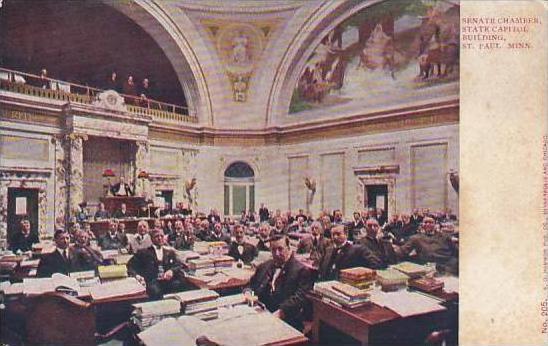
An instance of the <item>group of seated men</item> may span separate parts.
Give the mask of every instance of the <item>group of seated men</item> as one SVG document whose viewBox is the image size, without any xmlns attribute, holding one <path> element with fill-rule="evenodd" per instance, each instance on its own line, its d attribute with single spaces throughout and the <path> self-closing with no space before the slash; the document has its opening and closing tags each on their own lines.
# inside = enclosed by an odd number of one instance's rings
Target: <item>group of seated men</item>
<svg viewBox="0 0 548 346">
<path fill-rule="evenodd" d="M 434 262 L 441 271 L 458 274 L 458 234 L 450 221 L 455 221 L 446 215 L 418 212 L 411 215 L 393 216 L 381 226 L 378 218 L 356 212 L 352 221 L 346 222 L 338 215 L 333 221 L 326 212 L 311 222 L 300 215 L 290 224 L 282 216 L 260 223 L 257 227 L 227 220 L 220 222 L 216 214 L 211 218 L 188 217 L 183 219 L 166 220 L 156 219 L 151 230 L 147 220 L 139 221 L 136 234 L 126 234 L 122 222 L 110 221 L 108 232 L 96 241 L 102 250 L 125 249 L 134 255 L 128 263 L 128 272 L 146 285 L 150 298 L 157 298 L 166 292 L 186 289 L 185 284 L 183 266 L 176 254 L 176 250 L 190 250 L 196 240 L 209 241 L 223 241 L 229 244 L 228 254 L 238 261 L 250 264 L 260 251 L 270 251 L 273 259 L 258 265 L 249 285 L 268 309 L 295 327 L 300 328 L 306 304 L 305 293 L 311 289 L 315 280 L 337 280 L 340 270 L 358 266 L 381 269 L 403 260 L 411 260 L 421 263 Z M 37 273 L 38 277 L 47 277 L 56 272 L 67 273 L 71 271 L 92 270 L 103 263 L 100 250 L 90 245 L 90 230 L 77 228 L 72 232 L 57 230 L 54 236 L 56 251 L 42 256 Z M 34 242 L 30 237 L 28 220 L 21 223 L 21 236 L 13 238 L 12 248 Z M 308 254 L 312 264 L 303 262 L 295 253 Z M 249 242 L 247 236 L 252 234 L 258 238 L 258 242 Z M 295 247 L 291 244 L 290 238 L 300 239 Z"/>
</svg>

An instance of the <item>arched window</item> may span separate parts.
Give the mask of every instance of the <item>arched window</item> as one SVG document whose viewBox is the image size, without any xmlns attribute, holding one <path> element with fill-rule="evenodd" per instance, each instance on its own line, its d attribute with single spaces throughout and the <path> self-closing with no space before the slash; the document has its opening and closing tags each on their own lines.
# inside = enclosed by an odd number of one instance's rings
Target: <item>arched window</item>
<svg viewBox="0 0 548 346">
<path fill-rule="evenodd" d="M 254 177 L 254 171 L 247 163 L 239 161 L 233 163 L 225 170 L 224 175 L 225 184 L 224 187 L 224 215 L 241 215 L 242 211 L 254 211 L 255 194 Z"/>
</svg>

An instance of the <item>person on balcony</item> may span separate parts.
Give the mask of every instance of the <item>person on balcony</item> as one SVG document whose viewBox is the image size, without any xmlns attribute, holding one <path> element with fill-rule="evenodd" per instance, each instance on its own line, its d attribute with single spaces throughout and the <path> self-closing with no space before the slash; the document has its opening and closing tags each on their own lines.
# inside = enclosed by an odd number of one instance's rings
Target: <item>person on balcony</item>
<svg viewBox="0 0 548 346">
<path fill-rule="evenodd" d="M 105 87 L 105 89 L 109 90 L 113 90 L 119 93 L 121 92 L 120 82 L 117 76 L 117 75 L 116 71 L 112 71 L 112 72 L 108 79 L 107 80 Z"/>
<path fill-rule="evenodd" d="M 50 89 L 50 82 L 48 78 L 47 71 L 47 69 L 43 68 L 41 71 L 40 78 L 38 84 L 39 87 L 43 89 Z"/>
<path fill-rule="evenodd" d="M 154 97 L 153 90 L 150 84 L 150 82 L 148 78 L 144 78 L 142 82 L 139 89 L 140 105 L 143 107 L 150 108 L 151 104 L 150 105 L 150 100 L 155 98 Z"/>
<path fill-rule="evenodd" d="M 135 98 L 137 97 L 137 87 L 134 82 L 133 77 L 132 75 L 128 75 L 128 80 L 124 83 L 123 88 L 123 94 L 131 97 L 126 97 L 126 103 L 131 104 L 135 104 L 136 102 Z"/>
</svg>

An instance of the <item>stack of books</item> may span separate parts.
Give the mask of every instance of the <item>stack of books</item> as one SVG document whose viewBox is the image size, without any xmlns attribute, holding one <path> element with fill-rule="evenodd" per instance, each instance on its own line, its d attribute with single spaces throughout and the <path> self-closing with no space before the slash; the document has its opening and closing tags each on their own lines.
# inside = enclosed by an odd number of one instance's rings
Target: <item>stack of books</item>
<svg viewBox="0 0 548 346">
<path fill-rule="evenodd" d="M 339 274 L 339 280 L 343 283 L 347 284 L 360 289 L 366 289 L 370 287 L 374 282 L 376 274 L 375 270 L 363 267 L 355 267 L 341 270 Z"/>
<path fill-rule="evenodd" d="M 397 270 L 393 269 L 388 269 L 384 270 L 378 270 L 376 274 L 378 284 L 380 284 L 383 291 L 394 291 L 403 288 L 407 287 L 409 277 Z"/>
<path fill-rule="evenodd" d="M 235 261 L 233 257 L 226 255 L 221 255 L 223 256 L 218 256 L 212 257 L 214 264 L 215 267 L 232 267 Z"/>
<path fill-rule="evenodd" d="M 187 265 L 189 269 L 189 270 L 194 271 L 201 269 L 214 268 L 215 265 L 213 260 L 206 258 L 197 258 L 199 259 L 194 259 L 188 260 Z"/>
<path fill-rule="evenodd" d="M 391 267 L 403 273 L 413 279 L 418 278 L 423 276 L 431 270 L 431 268 L 427 266 L 414 263 L 410 262 L 402 262 Z"/>
<path fill-rule="evenodd" d="M 99 277 L 101 280 L 106 279 L 114 279 L 125 278 L 129 275 L 127 273 L 127 269 L 126 265 L 111 265 L 107 266 L 98 266 L 98 273 Z"/>
<path fill-rule="evenodd" d="M 369 294 L 368 290 L 359 289 L 353 286 L 336 281 L 327 281 L 325 282 L 318 282 L 314 284 L 313 290 L 323 298 L 337 305 L 348 308 L 354 308 L 361 307 L 369 303 Z"/>
<path fill-rule="evenodd" d="M 190 315 L 205 320 L 213 319 L 218 317 L 218 304 L 217 300 L 220 296 L 217 292 L 207 289 L 201 289 L 199 290 L 194 290 L 164 295 L 164 298 L 170 298 L 175 299 L 180 302 L 186 315 Z"/>
<path fill-rule="evenodd" d="M 440 280 L 438 280 L 434 278 L 428 278 L 424 277 L 426 278 L 422 278 L 414 279 L 409 281 L 409 287 L 411 287 L 420 291 L 426 292 L 428 293 L 437 291 L 442 290 L 444 286 L 444 282 Z"/>
<path fill-rule="evenodd" d="M 171 299 L 162 300 L 142 303 L 132 305 L 134 309 L 132 319 L 137 326 L 142 330 L 143 330 L 157 323 L 163 319 L 169 317 L 178 317 L 181 313 L 181 303 L 177 300 Z"/>
<path fill-rule="evenodd" d="M 193 245 L 193 251 L 201 255 L 204 255 L 209 254 L 209 243 L 207 242 L 195 242 Z"/>
</svg>

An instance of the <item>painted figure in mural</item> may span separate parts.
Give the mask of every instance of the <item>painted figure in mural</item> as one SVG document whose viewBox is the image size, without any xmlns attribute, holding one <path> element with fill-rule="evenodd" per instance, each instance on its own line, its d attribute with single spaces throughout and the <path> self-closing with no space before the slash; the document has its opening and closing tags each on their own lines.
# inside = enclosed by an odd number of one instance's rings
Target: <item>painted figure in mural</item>
<svg viewBox="0 0 548 346">
<path fill-rule="evenodd" d="M 384 101 L 395 95 L 403 97 L 422 97 L 426 94 L 419 90 L 425 88 L 456 89 L 458 82 L 459 41 L 460 8 L 458 4 L 444 1 L 434 2 L 423 0 L 396 1 L 398 0 L 380 2 L 358 12 L 345 20 L 330 32 L 324 35 L 321 41 L 305 63 L 291 100 L 290 114 L 310 109 L 333 106 L 343 103 L 352 103 L 358 106 Z"/>
<path fill-rule="evenodd" d="M 250 57 L 248 55 L 248 38 L 243 32 L 239 32 L 232 40 L 232 61 L 237 64 L 244 64 L 248 62 Z"/>
</svg>

